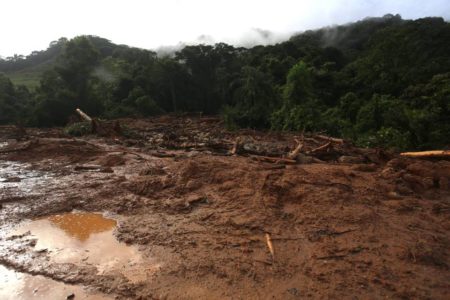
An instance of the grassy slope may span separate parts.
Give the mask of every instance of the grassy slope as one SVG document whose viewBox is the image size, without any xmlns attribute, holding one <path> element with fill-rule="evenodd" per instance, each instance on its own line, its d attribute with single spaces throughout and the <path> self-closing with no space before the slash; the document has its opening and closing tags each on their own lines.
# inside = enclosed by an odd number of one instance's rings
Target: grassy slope
<svg viewBox="0 0 450 300">
<path fill-rule="evenodd" d="M 23 69 L 18 71 L 10 72 L 5 73 L 11 80 L 15 85 L 25 85 L 28 89 L 33 90 L 39 85 L 39 81 L 42 74 L 44 72 L 52 67 L 54 63 L 54 60 L 50 60 L 32 67 Z"/>
</svg>

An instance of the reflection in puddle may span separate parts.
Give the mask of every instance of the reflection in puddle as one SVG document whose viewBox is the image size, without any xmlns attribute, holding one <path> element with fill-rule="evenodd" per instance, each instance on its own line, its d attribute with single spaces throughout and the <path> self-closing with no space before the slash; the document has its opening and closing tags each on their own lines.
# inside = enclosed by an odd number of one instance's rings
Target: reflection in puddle
<svg viewBox="0 0 450 300">
<path fill-rule="evenodd" d="M 107 219 L 100 214 L 86 213 L 70 213 L 72 214 L 57 215 L 51 216 L 47 218 L 52 224 L 61 229 L 68 235 L 82 242 L 85 241 L 93 234 L 111 230 L 115 228 L 117 224 L 116 220 L 111 219 Z"/>
<path fill-rule="evenodd" d="M 149 269 L 148 263 L 141 255 L 136 247 L 126 245 L 117 241 L 113 235 L 113 231 L 117 224 L 116 220 L 105 218 L 100 214 L 79 212 L 57 215 L 32 221 L 21 226 L 14 234 L 20 234 L 30 231 L 32 236 L 38 239 L 35 250 L 48 249 L 51 262 L 60 263 L 69 263 L 93 265 L 97 268 L 98 274 L 117 273 L 121 273 L 133 282 L 138 282 L 147 279 Z"/>
<path fill-rule="evenodd" d="M 42 276 L 34 276 L 13 271 L 0 265 L 0 299 L 5 300 L 25 300 L 34 299 L 39 300 L 62 299 L 67 299 L 67 296 L 74 294 L 76 299 L 103 300 L 110 299 L 99 295 L 89 294 L 81 287 L 69 285 L 46 278 Z"/>
</svg>

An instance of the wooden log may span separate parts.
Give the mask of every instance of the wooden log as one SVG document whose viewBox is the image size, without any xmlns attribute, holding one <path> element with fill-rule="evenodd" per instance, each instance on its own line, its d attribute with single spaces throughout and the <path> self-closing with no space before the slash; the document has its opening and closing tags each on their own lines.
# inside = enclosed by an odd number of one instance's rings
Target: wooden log
<svg viewBox="0 0 450 300">
<path fill-rule="evenodd" d="M 231 155 L 235 155 L 237 154 L 240 142 L 240 137 L 237 137 L 233 146 L 233 147 L 230 152 Z"/>
<path fill-rule="evenodd" d="M 288 157 L 286 158 L 291 159 L 295 159 L 302 149 L 303 147 L 303 143 L 301 143 L 301 142 L 297 140 L 298 144 L 296 148 L 286 156 Z"/>
<path fill-rule="evenodd" d="M 330 137 L 322 135 L 314 135 L 314 137 L 324 140 L 326 140 L 337 143 L 342 144 L 346 142 L 343 139 L 335 138 Z"/>
<path fill-rule="evenodd" d="M 92 118 L 78 108 L 77 107 L 76 111 L 80 116 L 80 117 L 89 122 L 92 122 Z"/>
<path fill-rule="evenodd" d="M 405 157 L 420 158 L 424 158 L 443 157 L 450 157 L 450 150 L 433 150 L 431 151 L 412 152 L 408 152 L 400 153 L 400 155 Z"/>
<path fill-rule="evenodd" d="M 324 150 L 327 150 L 331 145 L 331 141 L 329 141 L 329 142 L 316 148 L 311 150 L 310 152 L 313 153 Z"/>
<path fill-rule="evenodd" d="M 266 240 L 266 242 L 270 253 L 272 258 L 273 261 L 274 259 L 274 250 L 272 241 L 271 237 L 269 233 L 267 233 L 265 234 Z"/>
</svg>

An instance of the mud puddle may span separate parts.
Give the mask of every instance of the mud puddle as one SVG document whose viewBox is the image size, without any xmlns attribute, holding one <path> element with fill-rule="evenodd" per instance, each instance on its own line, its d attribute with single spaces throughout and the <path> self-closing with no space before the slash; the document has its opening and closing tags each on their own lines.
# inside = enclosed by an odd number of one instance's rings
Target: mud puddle
<svg viewBox="0 0 450 300">
<path fill-rule="evenodd" d="M 81 287 L 69 285 L 46 278 L 42 276 L 34 276 L 13 271 L 0 265 L 0 299 L 5 300 L 25 300 L 34 299 L 38 300 L 59 299 L 67 299 L 67 296 L 74 295 L 76 299 L 103 300 L 111 299 L 109 298 L 95 294 L 90 294 Z"/>
<path fill-rule="evenodd" d="M 79 265 L 87 265 L 96 267 L 98 275 L 115 274 L 120 273 L 126 277 L 130 282 L 140 282 L 146 280 L 150 275 L 149 270 L 155 270 L 155 263 L 150 266 L 149 260 L 145 259 L 136 247 L 127 245 L 118 241 L 114 236 L 113 232 L 117 225 L 117 221 L 111 218 L 104 217 L 102 214 L 96 213 L 74 212 L 72 213 L 61 214 L 35 220 L 22 224 L 13 234 L 22 234 L 29 231 L 32 238 L 38 239 L 34 250 L 41 251 L 47 251 L 51 262 L 58 263 L 73 263 Z"/>
</svg>

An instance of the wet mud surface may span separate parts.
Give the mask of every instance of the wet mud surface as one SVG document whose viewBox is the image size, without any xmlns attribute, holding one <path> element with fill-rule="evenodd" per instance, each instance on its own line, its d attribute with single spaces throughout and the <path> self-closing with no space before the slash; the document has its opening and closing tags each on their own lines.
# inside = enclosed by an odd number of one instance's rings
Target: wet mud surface
<svg viewBox="0 0 450 300">
<path fill-rule="evenodd" d="M 65 136 L 57 129 L 47 130 L 27 129 L 28 138 L 17 142 L 8 137 L 7 144 L 0 145 L 0 277 L 9 289 L 6 294 L 35 295 L 48 299 L 46 292 L 49 286 L 66 297 L 72 293 L 79 299 L 180 299 L 446 299 L 449 289 L 450 267 L 450 162 L 445 160 L 430 161 L 400 158 L 396 155 L 339 145 L 327 150 L 316 137 L 305 138 L 304 153 L 293 164 L 268 161 L 267 156 L 280 157 L 294 149 L 299 136 L 248 131 L 226 132 L 216 118 L 175 118 L 166 117 L 147 120 L 121 120 L 134 135 L 115 138 L 92 136 L 73 138 Z M 8 299 L 1 288 L 0 299 Z M 238 149 L 233 155 L 229 155 L 233 147 Z M 268 235 L 273 253 L 268 247 Z"/>
</svg>

